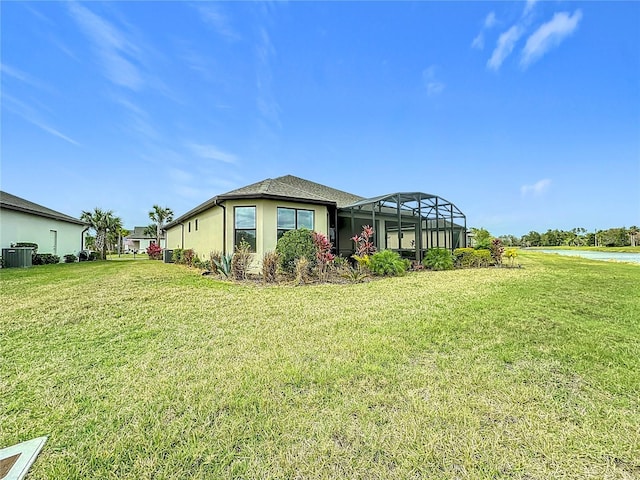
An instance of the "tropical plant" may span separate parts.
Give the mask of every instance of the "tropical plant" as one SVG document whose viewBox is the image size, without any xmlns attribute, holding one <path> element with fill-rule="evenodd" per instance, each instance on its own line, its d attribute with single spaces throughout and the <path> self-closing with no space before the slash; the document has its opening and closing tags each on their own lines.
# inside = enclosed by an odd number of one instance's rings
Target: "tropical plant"
<svg viewBox="0 0 640 480">
<path fill-rule="evenodd" d="M 502 265 L 502 258 L 504 251 L 504 247 L 502 241 L 498 238 L 493 238 L 491 241 L 490 250 L 492 259 L 496 265 Z"/>
<path fill-rule="evenodd" d="M 454 265 L 453 257 L 450 251 L 446 249 L 438 248 L 432 248 L 427 251 L 423 260 L 423 265 L 427 268 L 434 270 L 448 270 L 453 269 Z"/>
<path fill-rule="evenodd" d="M 514 266 L 515 260 L 517 256 L 517 249 L 513 248 L 507 248 L 504 255 L 509 259 L 509 264 L 512 268 Z"/>
<path fill-rule="evenodd" d="M 222 254 L 219 260 L 213 259 L 217 270 L 217 272 L 221 273 L 224 277 L 228 278 L 231 274 L 232 269 L 231 269 L 233 254 Z"/>
<path fill-rule="evenodd" d="M 329 241 L 325 235 L 321 233 L 313 232 L 312 235 L 313 242 L 316 249 L 316 261 L 318 273 L 321 280 L 326 280 L 328 273 L 328 267 L 335 258 L 335 255 L 331 252 L 333 244 Z"/>
<path fill-rule="evenodd" d="M 479 249 L 486 249 L 490 248 L 492 237 L 490 233 L 486 229 L 482 228 L 472 228 L 473 240 L 474 248 Z"/>
<path fill-rule="evenodd" d="M 351 239 L 355 244 L 355 255 L 362 257 L 369 256 L 373 254 L 376 250 L 376 249 L 372 241 L 374 233 L 374 231 L 372 227 L 368 225 L 364 225 L 361 233 L 351 238 Z"/>
<path fill-rule="evenodd" d="M 395 276 L 404 275 L 410 264 L 409 260 L 403 260 L 398 253 L 391 250 L 383 250 L 374 253 L 369 259 L 369 268 L 374 275 L 387 276 Z"/>
<path fill-rule="evenodd" d="M 309 262 L 311 268 L 316 264 L 316 248 L 314 244 L 311 231 L 307 229 L 288 230 L 278 241 L 276 247 L 276 251 L 279 257 L 279 266 L 282 271 L 288 273 L 294 273 L 296 269 L 295 262 L 297 259 L 305 257 Z"/>
<path fill-rule="evenodd" d="M 277 280 L 278 254 L 275 252 L 268 252 L 263 255 L 262 270 L 263 280 L 267 283 L 275 283 Z"/>
<path fill-rule="evenodd" d="M 347 279 L 352 283 L 359 283 L 363 281 L 369 276 L 366 270 L 361 268 L 352 266 L 347 263 L 341 275 L 342 277 Z"/>
<path fill-rule="evenodd" d="M 87 211 L 83 211 L 80 217 L 80 219 L 88 224 L 90 228 L 95 231 L 95 247 L 100 253 L 101 259 L 106 259 L 107 243 L 107 232 L 112 229 L 122 228 L 122 222 L 120 218 L 115 216 L 111 210 L 103 210 L 97 207 L 95 207 L 93 212 Z"/>
<path fill-rule="evenodd" d="M 165 207 L 164 208 L 157 205 L 153 205 L 152 209 L 149 213 L 149 218 L 153 221 L 156 228 L 155 237 L 156 235 L 156 243 L 160 245 L 160 240 L 162 235 L 162 231 L 166 223 L 172 222 L 174 213 L 171 208 Z"/>
<path fill-rule="evenodd" d="M 233 275 L 236 280 L 246 280 L 249 266 L 251 262 L 251 245 L 243 239 L 235 250 L 231 263 L 231 267 Z"/>
<path fill-rule="evenodd" d="M 222 253 L 219 251 L 211 251 L 209 255 L 210 268 L 212 273 L 218 273 L 217 267 L 217 263 L 221 261 Z"/>
</svg>

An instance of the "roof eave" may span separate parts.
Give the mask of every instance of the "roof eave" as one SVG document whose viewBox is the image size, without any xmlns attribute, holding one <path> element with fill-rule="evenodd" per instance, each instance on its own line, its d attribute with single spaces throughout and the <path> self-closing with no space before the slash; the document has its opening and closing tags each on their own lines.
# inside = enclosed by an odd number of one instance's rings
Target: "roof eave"
<svg viewBox="0 0 640 480">
<path fill-rule="evenodd" d="M 0 208 L 5 209 L 26 213 L 42 217 L 75 224 L 82 226 L 88 226 L 88 224 L 78 219 L 71 217 L 60 216 L 37 211 L 27 208 L 9 204 L 3 203 L 0 204 Z"/>
</svg>

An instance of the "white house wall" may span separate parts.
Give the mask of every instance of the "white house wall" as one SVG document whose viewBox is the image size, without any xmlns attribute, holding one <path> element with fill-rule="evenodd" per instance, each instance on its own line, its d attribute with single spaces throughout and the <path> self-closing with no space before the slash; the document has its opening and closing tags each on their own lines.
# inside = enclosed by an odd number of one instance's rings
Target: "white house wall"
<svg viewBox="0 0 640 480">
<path fill-rule="evenodd" d="M 59 255 L 62 259 L 65 254 L 78 254 L 82 247 L 82 232 L 86 227 L 62 221 L 31 214 L 5 209 L 1 209 L 0 214 L 0 248 L 8 248 L 13 244 L 21 242 L 29 242 L 38 244 L 38 253 Z"/>
</svg>

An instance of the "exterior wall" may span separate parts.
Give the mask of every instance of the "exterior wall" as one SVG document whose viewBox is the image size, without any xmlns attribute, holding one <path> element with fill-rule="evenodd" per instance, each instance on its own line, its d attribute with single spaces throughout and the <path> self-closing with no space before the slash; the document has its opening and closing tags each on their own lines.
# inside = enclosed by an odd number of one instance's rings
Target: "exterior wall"
<svg viewBox="0 0 640 480">
<path fill-rule="evenodd" d="M 324 205 L 320 205 L 276 200 L 252 199 L 245 200 L 232 200 L 225 202 L 227 211 L 226 252 L 232 252 L 234 248 L 234 207 L 256 206 L 256 251 L 253 255 L 251 267 L 252 274 L 261 271 L 262 259 L 265 253 L 275 250 L 277 242 L 277 208 L 281 207 L 314 210 L 314 231 L 328 235 L 328 208 Z"/>
<path fill-rule="evenodd" d="M 142 239 L 138 238 L 136 239 L 129 239 L 125 241 L 124 250 L 127 251 L 135 251 L 138 253 L 146 253 L 147 248 L 149 247 L 152 242 L 155 242 L 155 239 L 148 238 Z M 162 238 L 160 240 L 160 247 L 164 249 L 166 246 L 166 239 Z"/>
<path fill-rule="evenodd" d="M 223 225 L 224 209 L 218 205 L 211 208 L 186 219 L 180 224 L 173 227 L 166 232 L 166 244 L 168 249 L 174 249 L 178 248 L 191 249 L 203 260 L 208 259 L 211 251 L 223 251 Z"/>
<path fill-rule="evenodd" d="M 9 248 L 11 243 L 26 242 L 38 243 L 38 253 L 48 253 L 60 256 L 62 261 L 64 254 L 77 254 L 82 248 L 82 233 L 85 226 L 7 209 L 1 209 L 0 214 L 0 248 Z M 53 232 L 55 232 L 55 246 Z"/>
</svg>

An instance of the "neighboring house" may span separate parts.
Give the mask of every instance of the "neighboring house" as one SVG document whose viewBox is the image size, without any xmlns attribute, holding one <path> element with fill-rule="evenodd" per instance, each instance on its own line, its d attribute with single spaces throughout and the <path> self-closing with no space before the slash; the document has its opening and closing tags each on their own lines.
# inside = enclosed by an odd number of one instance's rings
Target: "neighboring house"
<svg viewBox="0 0 640 480">
<path fill-rule="evenodd" d="M 372 225 L 375 231 L 373 242 L 378 249 L 395 249 L 408 258 L 421 259 L 427 249 L 437 247 L 453 249 L 466 246 L 466 217 L 456 206 L 441 197 L 420 192 L 390 194 L 368 199 L 290 175 L 268 179 L 214 197 L 177 218 L 165 227 L 168 249 L 192 249 L 201 258 L 208 258 L 210 252 L 232 253 L 243 239 L 248 242 L 254 255 L 252 269 L 259 269 L 264 254 L 275 249 L 278 238 L 291 229 L 307 228 L 327 235 L 339 254 L 346 256 L 353 254 L 354 242 L 350 239 L 361 232 L 364 225 Z"/>
<path fill-rule="evenodd" d="M 53 210 L 5 192 L 0 192 L 0 248 L 9 248 L 13 244 L 23 242 L 38 243 L 38 253 L 59 255 L 62 259 L 65 254 L 77 254 L 83 247 L 83 234 L 89 228 L 87 224 L 78 219 Z"/>
<path fill-rule="evenodd" d="M 128 236 L 124 238 L 124 247 L 125 253 L 146 253 L 147 248 L 153 243 L 156 243 L 156 235 L 145 235 L 144 231 L 148 227 L 140 227 L 136 226 Z M 165 249 L 166 240 L 164 234 L 160 239 L 160 247 Z"/>
</svg>

